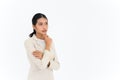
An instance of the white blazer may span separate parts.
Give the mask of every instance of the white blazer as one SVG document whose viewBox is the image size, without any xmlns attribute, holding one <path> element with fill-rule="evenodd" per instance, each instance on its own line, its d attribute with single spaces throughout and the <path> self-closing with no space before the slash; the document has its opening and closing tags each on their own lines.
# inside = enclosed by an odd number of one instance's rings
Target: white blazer
<svg viewBox="0 0 120 80">
<path fill-rule="evenodd" d="M 29 73 L 28 76 L 28 80 L 54 80 L 53 74 L 53 70 L 58 70 L 60 66 L 60 64 L 58 60 L 57 55 L 55 51 L 54 45 L 53 41 L 49 52 L 47 49 L 46 51 L 45 46 L 45 41 L 41 39 L 38 39 L 35 34 L 30 38 L 26 39 L 24 43 L 27 54 L 28 59 L 31 66 L 30 67 Z M 42 59 L 39 59 L 32 55 L 34 54 L 31 53 L 34 53 L 32 52 L 36 50 L 40 50 L 44 54 Z M 48 68 L 48 64 L 50 61 L 50 65 Z"/>
</svg>

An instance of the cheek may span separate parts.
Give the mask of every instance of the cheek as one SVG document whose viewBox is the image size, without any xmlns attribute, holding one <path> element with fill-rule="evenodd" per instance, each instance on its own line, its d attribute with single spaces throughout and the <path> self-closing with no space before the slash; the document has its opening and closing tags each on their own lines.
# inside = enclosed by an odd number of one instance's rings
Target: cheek
<svg viewBox="0 0 120 80">
<path fill-rule="evenodd" d="M 46 30 L 48 30 L 48 26 L 46 26 Z"/>
<path fill-rule="evenodd" d="M 38 28 L 38 32 L 42 32 L 42 28 Z"/>
<path fill-rule="evenodd" d="M 41 32 L 42 30 L 42 28 L 37 26 L 36 29 L 37 32 Z"/>
<path fill-rule="evenodd" d="M 40 26 L 36 26 L 36 29 L 41 30 L 43 28 Z"/>
</svg>

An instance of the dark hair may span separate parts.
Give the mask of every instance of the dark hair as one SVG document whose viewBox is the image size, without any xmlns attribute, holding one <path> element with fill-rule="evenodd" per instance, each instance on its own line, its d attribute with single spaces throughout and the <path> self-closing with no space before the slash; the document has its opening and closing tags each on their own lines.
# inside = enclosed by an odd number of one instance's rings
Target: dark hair
<svg viewBox="0 0 120 80">
<path fill-rule="evenodd" d="M 32 25 L 36 25 L 37 21 L 39 18 L 43 18 L 47 19 L 47 18 L 44 14 L 40 13 L 38 13 L 34 15 L 32 19 Z M 32 37 L 34 33 L 35 35 L 36 33 L 36 32 L 33 28 L 33 31 L 30 35 L 29 33 L 29 37 Z"/>
</svg>

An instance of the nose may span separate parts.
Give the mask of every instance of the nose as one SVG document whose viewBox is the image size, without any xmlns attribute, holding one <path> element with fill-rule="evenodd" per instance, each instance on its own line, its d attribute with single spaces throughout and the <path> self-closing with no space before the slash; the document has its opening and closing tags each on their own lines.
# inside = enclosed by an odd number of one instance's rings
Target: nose
<svg viewBox="0 0 120 80">
<path fill-rule="evenodd" d="M 47 28 L 47 25 L 43 25 L 43 27 L 46 31 Z"/>
</svg>

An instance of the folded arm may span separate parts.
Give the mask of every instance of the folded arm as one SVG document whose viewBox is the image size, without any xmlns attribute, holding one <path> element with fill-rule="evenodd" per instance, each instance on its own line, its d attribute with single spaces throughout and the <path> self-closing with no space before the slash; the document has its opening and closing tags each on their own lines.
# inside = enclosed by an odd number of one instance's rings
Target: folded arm
<svg viewBox="0 0 120 80">
<path fill-rule="evenodd" d="M 38 67 L 38 68 L 43 69 L 47 68 L 47 66 L 51 59 L 52 60 L 55 56 L 55 55 L 48 50 L 46 48 L 43 52 L 43 54 L 44 54 L 42 59 L 39 59 L 34 56 L 33 57 L 33 52 L 36 50 L 34 46 L 34 45 L 31 40 L 26 40 L 24 44 L 28 55 L 28 59 L 29 58 L 31 62 L 35 63 Z"/>
</svg>

